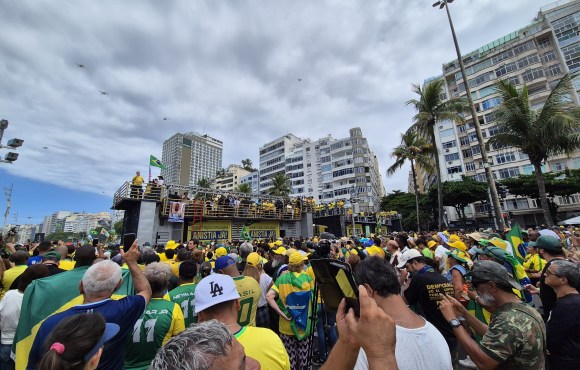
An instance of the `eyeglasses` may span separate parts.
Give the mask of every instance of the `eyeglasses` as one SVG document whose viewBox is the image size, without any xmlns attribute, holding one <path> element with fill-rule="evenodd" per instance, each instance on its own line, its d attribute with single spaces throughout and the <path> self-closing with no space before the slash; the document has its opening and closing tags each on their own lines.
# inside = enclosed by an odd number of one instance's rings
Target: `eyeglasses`
<svg viewBox="0 0 580 370">
<path fill-rule="evenodd" d="M 550 276 L 563 277 L 559 275 L 558 275 L 555 273 L 549 270 L 546 270 L 545 273 L 546 276 Z"/>
</svg>

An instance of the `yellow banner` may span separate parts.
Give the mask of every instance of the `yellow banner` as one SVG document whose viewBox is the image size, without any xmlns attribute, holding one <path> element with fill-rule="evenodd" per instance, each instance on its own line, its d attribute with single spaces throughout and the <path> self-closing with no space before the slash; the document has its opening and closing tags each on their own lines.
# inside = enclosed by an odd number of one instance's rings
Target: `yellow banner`
<svg viewBox="0 0 580 370">
<path fill-rule="evenodd" d="M 362 225 L 358 224 L 355 224 L 356 235 L 360 236 L 361 235 L 363 234 L 363 230 Z M 352 230 L 352 224 L 347 224 L 346 227 L 346 231 L 347 235 L 353 235 Z"/>
<path fill-rule="evenodd" d="M 232 240 L 232 228 L 231 221 L 207 221 L 202 223 L 202 227 L 201 231 L 195 230 L 197 231 L 193 232 L 194 227 L 191 224 L 188 228 L 188 235 L 190 239 L 193 238 L 199 239 L 201 241 L 216 241 Z"/>
<path fill-rule="evenodd" d="M 257 222 L 245 227 L 247 228 L 251 239 L 261 239 L 276 238 L 280 236 L 280 229 L 279 222 Z"/>
</svg>

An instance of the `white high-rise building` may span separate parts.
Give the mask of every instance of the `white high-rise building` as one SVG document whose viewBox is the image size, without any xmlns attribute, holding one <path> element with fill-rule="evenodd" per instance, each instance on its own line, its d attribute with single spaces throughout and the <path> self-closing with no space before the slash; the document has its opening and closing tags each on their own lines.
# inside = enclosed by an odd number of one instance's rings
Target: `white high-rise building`
<svg viewBox="0 0 580 370">
<path fill-rule="evenodd" d="M 178 133 L 166 140 L 163 145 L 162 159 L 165 169 L 161 169 L 161 174 L 164 178 L 166 184 L 170 185 L 172 184 L 188 186 L 196 186 L 199 180 L 203 178 L 210 180 L 216 176 L 216 172 L 222 168 L 222 160 L 223 142 L 207 135 L 201 135 L 191 132 L 183 134 Z"/>
<path fill-rule="evenodd" d="M 250 185 L 252 189 L 252 194 L 259 194 L 260 192 L 259 179 L 259 171 L 255 171 L 243 176 L 240 180 L 240 184 L 246 184 L 244 183 L 250 184 Z"/>
<path fill-rule="evenodd" d="M 385 194 L 376 157 L 369 147 L 367 140 L 363 137 L 361 128 L 351 128 L 348 138 L 335 139 L 330 135 L 314 141 L 307 139 L 302 139 L 290 134 L 275 140 L 260 148 L 260 191 L 266 194 L 271 186 L 270 178 L 277 173 L 285 173 L 291 182 L 292 196 L 314 197 L 318 203 L 329 203 L 340 200 L 355 200 L 360 206 L 362 211 L 374 211 L 380 208 L 380 198 Z"/>
</svg>

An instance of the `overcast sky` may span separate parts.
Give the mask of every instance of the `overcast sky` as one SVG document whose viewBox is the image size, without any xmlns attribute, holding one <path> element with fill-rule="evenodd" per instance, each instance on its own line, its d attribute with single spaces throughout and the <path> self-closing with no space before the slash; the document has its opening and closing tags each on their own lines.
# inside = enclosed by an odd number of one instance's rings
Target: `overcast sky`
<svg viewBox="0 0 580 370">
<path fill-rule="evenodd" d="M 330 134 L 336 138 L 347 137 L 349 128 L 359 126 L 379 159 L 381 174 L 390 165 L 392 148 L 399 144 L 399 134 L 410 126 L 413 110 L 403 104 L 412 97 L 411 84 L 441 73 L 441 64 L 454 59 L 455 53 L 445 13 L 431 7 L 432 0 L 267 0 L 110 1 L 0 0 L 0 117 L 11 121 L 4 138 L 18 137 L 26 141 L 15 164 L 2 167 L 12 175 L 49 182 L 60 187 L 83 189 L 98 194 L 110 194 L 138 170 L 146 173 L 150 153 L 160 158 L 163 141 L 177 132 L 198 131 L 224 141 L 223 167 L 249 157 L 257 166 L 259 146 L 289 132 L 314 139 Z M 518 0 L 456 0 L 451 6 L 463 53 L 468 52 L 526 25 L 548 1 Z M 384 182 L 386 190 L 407 189 L 408 166 Z"/>
</svg>

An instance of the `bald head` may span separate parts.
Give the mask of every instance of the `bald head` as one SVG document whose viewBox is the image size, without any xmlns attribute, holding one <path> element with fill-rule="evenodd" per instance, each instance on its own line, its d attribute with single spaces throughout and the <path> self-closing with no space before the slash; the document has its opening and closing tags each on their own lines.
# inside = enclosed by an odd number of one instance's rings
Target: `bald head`
<svg viewBox="0 0 580 370">
<path fill-rule="evenodd" d="M 528 232 L 529 238 L 529 240 L 533 242 L 537 241 L 541 234 L 536 230 L 531 230 Z"/>
</svg>

